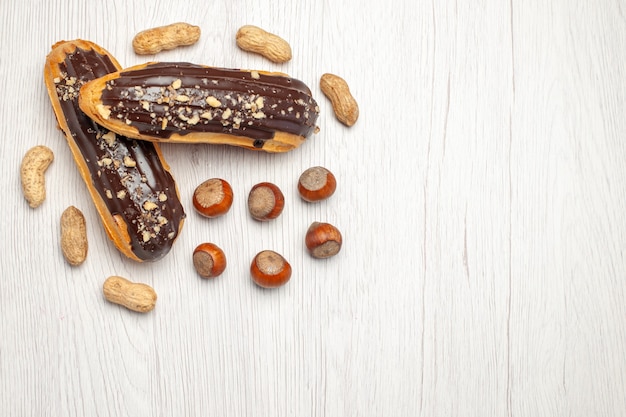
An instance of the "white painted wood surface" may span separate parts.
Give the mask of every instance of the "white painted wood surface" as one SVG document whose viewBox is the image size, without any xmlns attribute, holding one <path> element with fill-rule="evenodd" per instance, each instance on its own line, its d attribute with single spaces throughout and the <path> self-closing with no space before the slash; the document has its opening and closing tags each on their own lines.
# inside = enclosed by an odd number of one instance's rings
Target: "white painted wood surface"
<svg viewBox="0 0 626 417">
<path fill-rule="evenodd" d="M 0 5 L 2 99 L 0 117 L 3 201 L 0 296 L 0 416 L 201 416 L 626 416 L 626 145 L 626 6 L 619 0 L 366 2 L 354 1 L 154 1 L 4 0 Z M 124 66 L 152 60 L 179 60 L 220 66 L 280 70 L 309 83 L 321 106 L 320 133 L 300 148 L 285 155 L 269 155 L 225 147 L 170 145 L 162 147 L 177 179 L 189 219 L 170 255 L 155 264 L 137 264 L 122 257 L 107 239 L 55 121 L 42 81 L 44 59 L 54 41 L 87 38 L 109 49 Z M 199 44 L 149 57 L 134 56 L 129 42 L 137 31 L 177 21 L 199 24 L 203 32 Z M 18 173 L 22 154 L 37 143 L 51 147 L 57 157 L 47 173 L 48 200 L 32 211 L 21 197 Z M 155 311 L 141 316 L 103 301 L 101 283 L 113 273 L 150 284 L 160 295 Z M 256 24 L 289 39 L 295 55 L 292 61 L 281 66 L 238 50 L 233 39 L 238 26 Z M 87 216 L 90 247 L 88 261 L 76 269 L 65 264 L 59 249 L 59 216 L 67 205 L 77 205 Z M 235 204 L 226 218 L 201 219 L 189 205 L 194 187 L 209 177 L 225 177 L 235 188 Z M 294 266 L 294 276 L 287 286 L 275 291 L 260 290 L 249 281 L 248 266 L 255 252 L 268 247 L 284 254 Z M 336 121 L 317 84 L 324 71 L 346 77 L 361 107 L 361 119 L 349 130 Z M 264 180 L 276 182 L 287 195 L 286 212 L 275 222 L 260 225 L 248 217 L 244 204 L 250 186 Z M 338 257 L 322 262 L 309 259 L 303 248 L 304 231 L 313 220 L 331 221 L 345 233 L 344 249 Z M 338 177 L 338 192 L 329 201 L 313 205 L 300 202 L 294 187 L 300 172 L 312 165 L 328 166 Z M 222 245 L 230 263 L 224 275 L 210 282 L 199 279 L 190 265 L 192 249 L 205 240 Z"/>
</svg>

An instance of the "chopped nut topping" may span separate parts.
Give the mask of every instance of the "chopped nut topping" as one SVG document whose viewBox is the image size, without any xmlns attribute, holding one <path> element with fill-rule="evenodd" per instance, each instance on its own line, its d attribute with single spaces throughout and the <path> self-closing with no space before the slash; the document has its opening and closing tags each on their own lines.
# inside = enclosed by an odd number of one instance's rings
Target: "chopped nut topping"
<svg viewBox="0 0 626 417">
<path fill-rule="evenodd" d="M 255 79 L 259 79 L 260 77 L 259 73 L 257 72 L 259 71 L 251 71 L 251 73 L 250 73 L 252 78 Z"/>
<path fill-rule="evenodd" d="M 195 113 L 194 114 L 191 118 L 188 118 L 187 122 L 189 125 L 193 125 L 197 124 L 200 120 L 199 114 Z"/>
<path fill-rule="evenodd" d="M 212 107 L 220 107 L 221 105 L 221 103 L 218 99 L 213 96 L 210 96 L 206 98 L 206 103 Z"/>
<path fill-rule="evenodd" d="M 116 195 L 118 199 L 123 199 L 125 198 L 127 194 L 126 190 L 119 190 Z"/>
<path fill-rule="evenodd" d="M 105 106 L 101 104 L 98 104 L 96 107 L 98 112 L 103 119 L 108 120 L 110 116 L 111 112 L 111 111 L 109 106 Z"/>
<path fill-rule="evenodd" d="M 123 162 L 126 167 L 134 167 L 137 165 L 135 160 L 130 157 L 131 156 L 125 155 L 127 156 L 124 156 Z"/>
<path fill-rule="evenodd" d="M 116 139 L 116 135 L 114 132 L 110 131 L 101 136 L 101 137 L 109 147 L 113 147 L 115 143 Z"/>
<path fill-rule="evenodd" d="M 182 81 L 180 79 L 176 79 L 171 85 L 171 86 L 173 89 L 177 89 L 181 87 L 182 85 Z"/>
<path fill-rule="evenodd" d="M 153 202 L 149 201 L 145 201 L 143 205 L 143 208 L 148 211 L 151 211 L 158 208 L 158 205 Z"/>
</svg>

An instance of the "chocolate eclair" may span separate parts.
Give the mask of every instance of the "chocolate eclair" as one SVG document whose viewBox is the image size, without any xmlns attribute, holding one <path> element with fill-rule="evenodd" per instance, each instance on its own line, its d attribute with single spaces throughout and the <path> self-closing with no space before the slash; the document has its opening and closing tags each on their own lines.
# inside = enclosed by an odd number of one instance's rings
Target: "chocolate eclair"
<svg viewBox="0 0 626 417">
<path fill-rule="evenodd" d="M 88 116 L 111 131 L 133 138 L 151 141 L 225 144 L 269 152 L 284 152 L 299 147 L 317 128 L 316 123 L 319 113 L 319 108 L 308 87 L 302 82 L 281 73 L 220 68 L 184 63 L 155 62 L 140 65 L 110 74 L 85 84 L 81 90 L 79 100 L 80 107 Z"/>
<path fill-rule="evenodd" d="M 45 82 L 58 124 L 64 134 L 78 169 L 85 182 L 108 235 L 117 248 L 126 256 L 137 261 L 156 261 L 168 253 L 181 230 L 185 217 L 176 184 L 157 144 L 144 141 L 136 141 L 117 134 L 97 124 L 80 110 L 78 103 L 79 90 L 88 82 L 119 70 L 121 66 L 108 52 L 96 44 L 83 40 L 61 41 L 54 45 L 46 60 L 44 72 Z"/>
</svg>

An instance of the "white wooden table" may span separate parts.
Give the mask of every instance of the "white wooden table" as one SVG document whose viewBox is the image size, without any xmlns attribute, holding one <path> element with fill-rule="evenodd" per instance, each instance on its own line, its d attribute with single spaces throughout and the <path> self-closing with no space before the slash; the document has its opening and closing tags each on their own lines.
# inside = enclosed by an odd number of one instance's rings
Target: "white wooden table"
<svg viewBox="0 0 626 417">
<path fill-rule="evenodd" d="M 622 0 L 578 1 L 328 1 L 152 1 L 6 0 L 0 3 L 2 105 L 0 115 L 3 205 L 0 248 L 0 416 L 201 416 L 622 416 L 626 414 L 626 8 Z M 56 122 L 41 78 L 46 55 L 55 41 L 76 38 L 92 40 L 112 52 L 125 67 L 153 60 L 284 71 L 310 85 L 321 106 L 320 133 L 290 154 L 273 155 L 210 145 L 163 145 L 163 151 L 177 180 L 188 217 L 183 232 L 170 254 L 158 263 L 138 264 L 123 257 L 107 238 Z M 139 30 L 183 20 L 201 26 L 202 38 L 196 45 L 146 57 L 134 55 L 130 40 Z M 52 147 L 56 158 L 47 173 L 48 199 L 39 209 L 29 209 L 21 194 L 18 172 L 23 153 L 37 143 Z M 101 283 L 112 274 L 152 285 L 160 296 L 155 310 L 143 316 L 104 301 Z M 290 63 L 278 65 L 236 48 L 234 32 L 244 24 L 256 24 L 289 40 L 295 55 Z M 80 208 L 87 218 L 90 253 L 82 267 L 69 267 L 59 251 L 59 216 L 69 204 Z M 226 217 L 210 220 L 199 217 L 190 205 L 193 188 L 209 177 L 227 178 L 235 190 L 235 204 Z M 279 250 L 291 263 L 295 273 L 286 287 L 271 291 L 258 289 L 249 279 L 249 261 L 261 249 Z M 352 129 L 338 123 L 317 83 L 325 71 L 345 77 L 360 105 L 361 117 Z M 251 185 L 268 180 L 281 186 L 288 202 L 284 214 L 274 222 L 261 224 L 250 219 L 244 203 Z M 304 252 L 303 233 L 314 219 L 334 223 L 344 232 L 344 248 L 336 258 L 314 261 Z M 300 172 L 313 165 L 324 165 L 338 176 L 338 192 L 327 202 L 309 205 L 300 200 L 294 187 Z M 210 282 L 199 278 L 190 262 L 193 248 L 206 240 L 223 247 L 230 262 L 224 275 Z"/>
</svg>

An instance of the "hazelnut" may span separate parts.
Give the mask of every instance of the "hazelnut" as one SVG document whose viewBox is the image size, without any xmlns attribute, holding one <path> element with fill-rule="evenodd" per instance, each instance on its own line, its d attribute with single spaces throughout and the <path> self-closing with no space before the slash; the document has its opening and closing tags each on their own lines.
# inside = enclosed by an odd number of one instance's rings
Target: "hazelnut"
<svg viewBox="0 0 626 417">
<path fill-rule="evenodd" d="M 305 244 L 309 253 L 312 257 L 321 259 L 331 257 L 335 255 L 340 251 L 342 244 L 342 236 L 339 230 L 334 226 L 328 223 L 315 222 L 310 225 L 307 231 L 305 239 Z"/>
<path fill-rule="evenodd" d="M 221 248 L 212 243 L 203 243 L 196 247 L 193 253 L 193 264 L 198 274 L 203 278 L 213 278 L 218 276 L 224 272 L 227 264 L 225 255 Z"/>
<path fill-rule="evenodd" d="M 264 182 L 255 185 L 251 190 L 248 197 L 248 206 L 251 216 L 258 221 L 266 221 L 277 218 L 282 212 L 285 204 L 283 192 L 274 184 L 268 182 Z"/>
<path fill-rule="evenodd" d="M 205 181 L 196 188 L 193 195 L 193 205 L 199 214 L 209 218 L 213 218 L 223 215 L 229 211 L 233 201 L 233 191 L 229 183 L 223 179 L 213 178 Z"/>
<path fill-rule="evenodd" d="M 336 189 L 336 177 L 327 169 L 320 166 L 316 166 L 305 170 L 301 175 L 298 182 L 298 190 L 302 199 L 308 202 L 317 202 L 328 198 L 333 195 Z"/>
<path fill-rule="evenodd" d="M 258 285 L 265 288 L 277 288 L 287 283 L 291 276 L 292 270 L 290 265 L 282 255 L 270 250 L 265 250 L 258 253 L 253 260 L 250 268 L 253 281 Z"/>
</svg>

